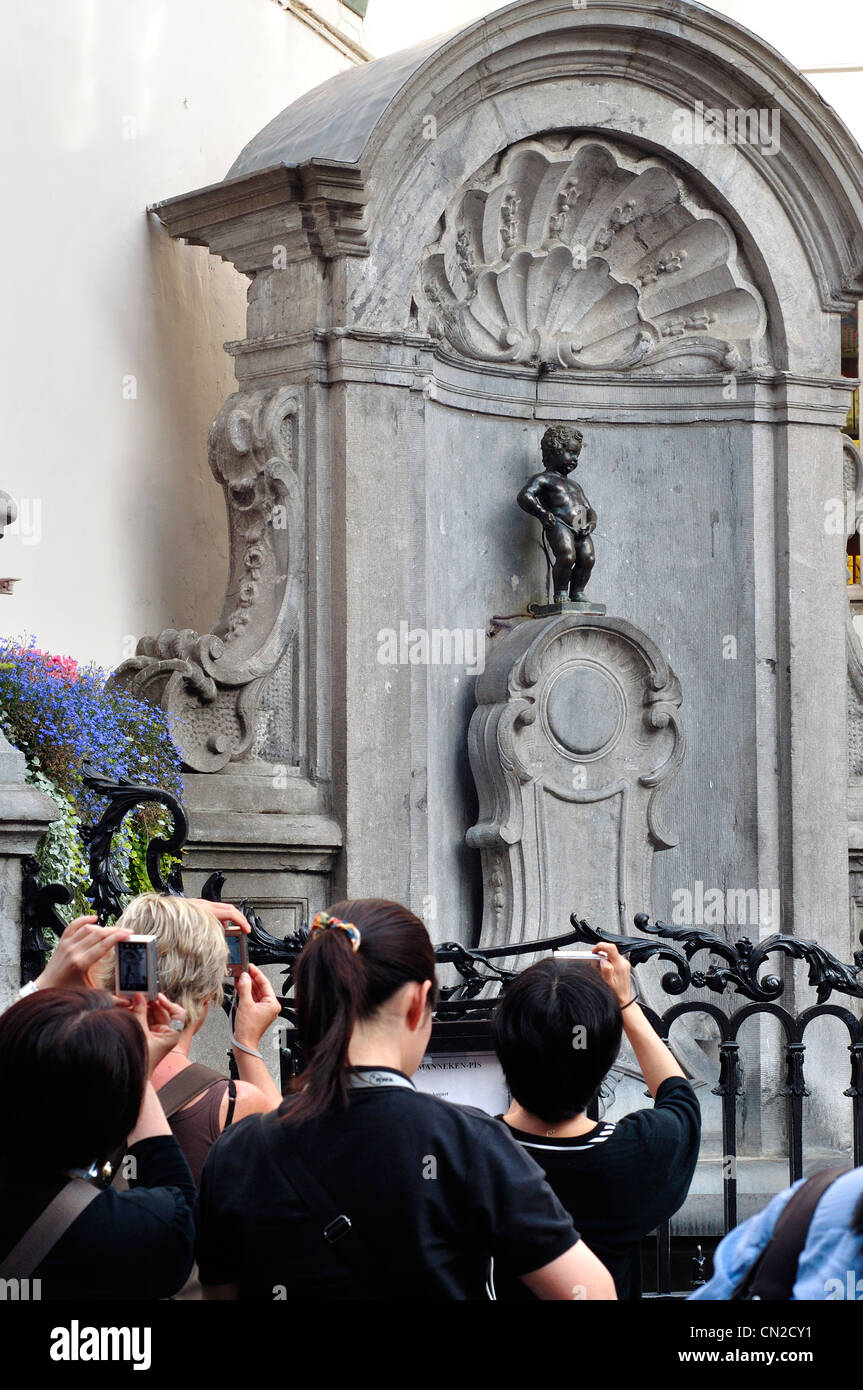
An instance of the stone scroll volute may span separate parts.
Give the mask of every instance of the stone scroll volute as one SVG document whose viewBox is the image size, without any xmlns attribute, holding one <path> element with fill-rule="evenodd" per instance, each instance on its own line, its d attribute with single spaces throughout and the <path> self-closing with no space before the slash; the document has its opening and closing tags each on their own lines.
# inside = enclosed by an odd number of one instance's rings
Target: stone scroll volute
<svg viewBox="0 0 863 1390">
<path fill-rule="evenodd" d="M 297 629 L 304 570 L 304 532 L 300 462 L 302 406 L 296 389 L 237 391 L 227 399 L 211 428 L 208 443 L 210 467 L 225 492 L 229 527 L 230 556 L 228 580 L 221 614 L 210 633 L 170 629 L 139 641 L 136 656 L 120 665 L 112 680 L 162 708 L 175 720 L 174 735 L 189 770 L 212 773 L 249 754 L 256 735 L 258 710 L 264 683 L 283 657 Z"/>
</svg>

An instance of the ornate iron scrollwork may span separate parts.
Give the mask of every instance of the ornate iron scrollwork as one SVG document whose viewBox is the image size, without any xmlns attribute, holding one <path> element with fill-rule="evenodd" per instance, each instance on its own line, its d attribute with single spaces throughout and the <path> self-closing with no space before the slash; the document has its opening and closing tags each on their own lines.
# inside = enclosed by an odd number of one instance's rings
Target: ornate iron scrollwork
<svg viewBox="0 0 863 1390">
<path fill-rule="evenodd" d="M 728 988 L 756 1003 L 771 1003 L 782 995 L 785 983 L 775 974 L 760 974 L 773 953 L 807 962 L 810 982 L 821 1005 L 835 992 L 863 999 L 863 950 L 855 952 L 853 966 L 843 963 L 815 942 L 777 934 L 756 945 L 746 936 L 733 944 L 701 928 L 671 927 L 642 913 L 633 922 L 643 936 L 630 937 L 604 931 L 571 914 L 572 931 L 555 937 L 473 950 L 458 942 L 443 942 L 434 949 L 439 966 L 452 966 L 460 977 L 459 983 L 442 986 L 436 1013 L 438 1020 L 461 1018 L 489 1019 L 501 992 L 518 971 L 496 963 L 502 958 L 552 951 L 575 942 L 613 942 L 634 967 L 654 958 L 668 962 L 673 967 L 662 976 L 661 986 L 668 995 L 679 996 L 689 989 L 705 988 L 721 996 Z M 85 763 L 83 782 L 109 802 L 97 824 L 80 829 L 88 848 L 91 880 L 86 891 L 101 922 L 120 914 L 129 891 L 119 877 L 111 854 L 112 842 L 126 815 L 137 805 L 149 802 L 163 805 L 172 815 L 173 829 L 169 837 L 154 837 L 147 846 L 147 872 L 155 890 L 174 895 L 183 895 L 182 877 L 177 866 L 166 877 L 162 871 L 162 856 L 180 851 L 188 835 L 188 818 L 183 804 L 172 793 L 148 784 L 103 776 Z M 36 860 L 25 863 L 25 932 L 22 950 L 22 975 L 31 979 L 41 970 L 48 947 L 42 932 L 62 933 L 64 923 L 53 908 L 72 899 L 68 888 L 60 885 L 39 886 Z M 293 1012 L 289 998 L 296 959 L 309 937 L 306 924 L 280 939 L 267 931 L 253 905 L 244 900 L 240 906 L 250 922 L 249 957 L 257 965 L 284 965 L 283 1016 L 292 1020 Z M 719 1093 L 740 1094 L 739 1061 L 729 1048 L 723 1051 Z M 225 875 L 214 872 L 200 890 L 203 897 L 220 902 Z M 716 958 L 704 969 L 692 969 L 693 958 L 703 951 Z M 795 1088 L 803 1083 L 795 1074 L 788 1083 Z M 863 1059 L 855 1059 L 859 1072 Z"/>
<path fill-rule="evenodd" d="M 183 895 L 182 879 L 178 866 L 174 866 L 167 878 L 163 877 L 161 862 L 165 854 L 179 852 L 188 836 L 188 818 L 185 808 L 178 798 L 166 790 L 121 777 L 114 779 L 103 777 L 86 762 L 83 768 L 83 781 L 88 788 L 108 799 L 108 804 L 96 826 L 81 826 L 80 834 L 88 848 L 91 880 L 85 892 L 101 922 L 120 914 L 129 890 L 119 877 L 111 854 L 112 842 L 127 814 L 140 804 L 150 802 L 163 805 L 173 817 L 173 830 L 168 838 L 152 837 L 146 852 L 147 873 L 154 890 L 172 895 Z"/>
<path fill-rule="evenodd" d="M 720 1061 L 720 1070 L 718 1084 L 711 1089 L 713 1094 L 721 1096 L 739 1096 L 743 1094 L 743 1073 L 739 1056 L 739 1043 L 735 1040 L 725 1040 L 719 1046 Z"/>
<path fill-rule="evenodd" d="M 437 964 L 451 964 L 461 977 L 461 983 L 451 986 L 441 986 L 439 993 L 440 1001 L 447 1002 L 453 1000 L 474 1000 L 490 983 L 499 982 L 503 985 L 514 976 L 517 972 L 499 967 L 480 951 L 467 948 L 456 942 L 439 944 L 434 950 Z"/>
<path fill-rule="evenodd" d="M 72 900 L 73 894 L 69 888 L 59 884 L 39 885 L 39 863 L 32 855 L 22 859 L 22 886 L 23 914 L 21 950 L 21 979 L 23 985 L 35 979 L 42 972 L 50 947 L 43 934 L 46 930 L 59 937 L 67 925 L 55 910 L 56 905 L 67 904 Z"/>
<path fill-rule="evenodd" d="M 706 988 L 721 995 L 730 985 L 736 993 L 756 1002 L 773 1002 L 783 994 L 785 984 L 776 974 L 758 975 L 773 953 L 805 961 L 809 967 L 808 982 L 817 992 L 818 1004 L 825 1003 L 833 991 L 863 999 L 863 952 L 855 952 L 853 967 L 840 961 L 816 942 L 777 934 L 756 945 L 745 936 L 733 944 L 701 928 L 671 927 L 662 922 L 651 923 L 647 914 L 638 913 L 633 922 L 640 931 L 674 944 L 670 946 L 638 938 L 622 937 L 592 927 L 572 914 L 571 921 L 579 940 L 595 943 L 611 941 L 635 966 L 655 957 L 671 962 L 676 969 L 662 977 L 662 988 L 668 994 L 679 995 L 689 988 Z M 710 964 L 706 970 L 692 970 L 690 961 L 700 951 L 706 951 L 724 961 L 724 965 Z"/>
<path fill-rule="evenodd" d="M 250 960 L 256 965 L 283 964 L 292 972 L 294 962 L 309 936 L 309 929 L 304 923 L 294 932 L 279 939 L 266 930 L 255 908 L 246 898 L 238 905 L 252 927 L 248 942 Z M 202 887 L 200 896 L 208 901 L 221 902 L 225 876 L 222 872 L 217 872 L 210 875 Z"/>
<path fill-rule="evenodd" d="M 146 853 L 147 873 L 155 890 L 175 895 L 184 893 L 178 865 L 165 877 L 162 872 L 162 857 L 168 853 L 178 854 L 188 836 L 188 818 L 182 802 L 170 792 L 148 784 L 134 782 L 126 778 L 110 778 L 99 774 L 88 762 L 81 768 L 84 784 L 109 802 L 96 826 L 81 826 L 79 832 L 88 849 L 90 881 L 85 891 L 101 924 L 120 914 L 130 890 L 120 879 L 111 853 L 113 840 L 127 814 L 142 802 L 162 804 L 173 817 L 173 829 L 168 839 L 156 836 L 150 840 Z M 59 938 L 67 924 L 54 909 L 74 900 L 69 886 L 58 884 L 40 885 L 38 860 L 29 857 L 23 861 L 23 925 L 21 955 L 22 984 L 34 979 L 42 972 L 50 947 L 43 934 L 47 931 Z"/>
</svg>

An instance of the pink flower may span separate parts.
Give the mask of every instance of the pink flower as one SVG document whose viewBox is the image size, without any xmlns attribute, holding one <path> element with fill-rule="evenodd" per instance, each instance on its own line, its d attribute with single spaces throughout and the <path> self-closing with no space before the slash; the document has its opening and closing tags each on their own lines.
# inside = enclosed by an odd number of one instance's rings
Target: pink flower
<svg viewBox="0 0 863 1390">
<path fill-rule="evenodd" d="M 78 663 L 71 657 L 47 653 L 34 647 L 22 651 L 22 655 L 37 662 L 47 674 L 57 678 L 73 681 L 78 678 Z"/>
</svg>

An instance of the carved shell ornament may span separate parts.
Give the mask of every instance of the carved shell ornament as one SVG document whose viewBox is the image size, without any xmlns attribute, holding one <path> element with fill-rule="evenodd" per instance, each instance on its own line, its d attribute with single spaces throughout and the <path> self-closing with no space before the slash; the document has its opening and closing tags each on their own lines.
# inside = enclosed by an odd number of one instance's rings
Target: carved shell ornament
<svg viewBox="0 0 863 1390">
<path fill-rule="evenodd" d="M 429 313 L 428 329 L 469 359 L 582 369 L 630 369 L 677 357 L 702 360 L 708 368 L 733 370 L 756 359 L 767 320 L 760 295 L 742 274 L 735 236 L 723 218 L 699 205 L 668 165 L 653 157 L 638 159 L 596 139 L 572 139 L 559 149 L 553 138 L 520 142 L 482 168 L 447 208 L 438 242 L 426 250 L 422 268 L 422 290 Z"/>
</svg>

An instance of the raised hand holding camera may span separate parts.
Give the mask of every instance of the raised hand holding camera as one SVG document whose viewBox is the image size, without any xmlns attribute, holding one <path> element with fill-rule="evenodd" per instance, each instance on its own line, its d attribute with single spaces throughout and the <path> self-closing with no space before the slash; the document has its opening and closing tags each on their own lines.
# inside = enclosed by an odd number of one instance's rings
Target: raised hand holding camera
<svg viewBox="0 0 863 1390">
<path fill-rule="evenodd" d="M 96 915 L 90 914 L 75 919 L 65 928 L 50 958 L 35 982 L 38 988 L 69 988 L 91 983 L 88 977 L 89 970 L 117 944 L 127 939 L 132 934 L 126 929 L 118 926 L 106 927 L 99 925 Z"/>
<path fill-rule="evenodd" d="M 621 954 L 614 942 L 603 941 L 592 948 L 591 954 L 599 960 L 602 978 L 612 989 L 623 1009 L 633 1000 L 631 969 L 630 961 Z"/>
<path fill-rule="evenodd" d="M 155 999 L 148 1000 L 143 993 L 136 993 L 131 997 L 120 995 L 116 996 L 118 1004 L 132 1010 L 144 1033 L 148 1048 L 149 1060 L 149 1075 L 151 1076 L 158 1065 L 177 1044 L 185 1026 L 186 1012 L 183 1007 L 170 1001 L 164 994 L 159 993 Z"/>
</svg>

